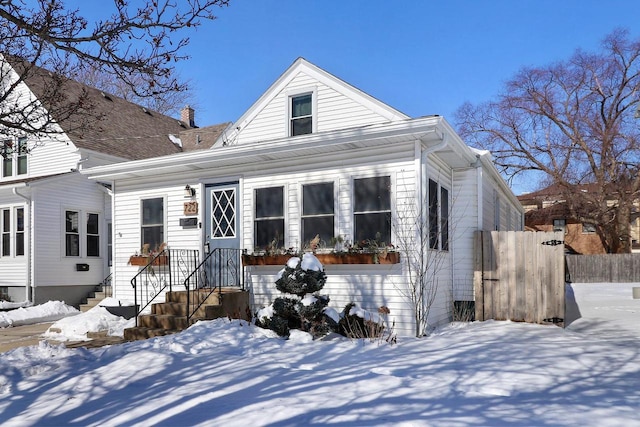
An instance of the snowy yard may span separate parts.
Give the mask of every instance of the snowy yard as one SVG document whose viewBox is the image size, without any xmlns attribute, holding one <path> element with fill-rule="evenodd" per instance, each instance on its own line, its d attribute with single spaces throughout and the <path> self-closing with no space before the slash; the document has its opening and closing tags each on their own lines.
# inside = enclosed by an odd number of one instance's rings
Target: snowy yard
<svg viewBox="0 0 640 427">
<path fill-rule="evenodd" d="M 221 320 L 198 323 L 181 334 L 92 350 L 45 345 L 21 348 L 0 355 L 0 412 L 5 426 L 112 425 L 201 425 L 256 426 L 343 425 L 458 426 L 479 425 L 539 426 L 572 425 L 595 426 L 640 426 L 640 342 L 640 300 L 632 299 L 631 284 L 574 284 L 569 295 L 569 314 L 575 318 L 565 331 L 559 327 L 492 321 L 449 325 L 425 339 L 400 338 L 396 344 L 338 339 L 312 342 L 305 333 L 296 333 L 287 341 L 240 321 Z"/>
</svg>

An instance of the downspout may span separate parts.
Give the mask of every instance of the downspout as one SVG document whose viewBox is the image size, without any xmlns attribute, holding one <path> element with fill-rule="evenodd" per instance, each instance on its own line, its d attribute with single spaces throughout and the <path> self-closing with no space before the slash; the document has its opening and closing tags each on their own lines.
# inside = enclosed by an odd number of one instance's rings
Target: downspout
<svg viewBox="0 0 640 427">
<path fill-rule="evenodd" d="M 28 228 L 25 226 L 27 232 L 26 239 L 27 246 L 25 252 L 27 268 L 26 275 L 25 297 L 27 302 L 29 301 L 35 304 L 35 290 L 33 289 L 32 272 L 31 260 L 32 236 L 32 229 L 31 225 L 33 220 L 32 205 L 32 199 L 18 192 L 17 188 L 15 186 L 12 190 L 13 194 L 25 200 L 27 207 L 27 211 L 29 215 L 29 224 Z"/>
<path fill-rule="evenodd" d="M 112 251 L 112 255 L 115 259 L 115 247 L 116 249 L 115 240 L 115 230 L 114 211 L 115 205 L 113 188 L 115 184 L 112 180 L 110 189 L 98 183 L 97 184 L 99 189 L 105 193 L 110 198 L 111 212 L 111 220 L 112 226 L 111 235 Z M 112 259 L 112 265 L 113 266 L 109 267 L 108 251 L 104 252 L 108 254 L 103 265 L 103 277 L 106 270 L 111 274 L 114 267 L 115 269 L 115 264 Z M 113 286 L 113 279 L 112 281 L 112 295 L 115 290 L 115 286 Z M 104 222 L 106 225 L 106 217 Z"/>
</svg>

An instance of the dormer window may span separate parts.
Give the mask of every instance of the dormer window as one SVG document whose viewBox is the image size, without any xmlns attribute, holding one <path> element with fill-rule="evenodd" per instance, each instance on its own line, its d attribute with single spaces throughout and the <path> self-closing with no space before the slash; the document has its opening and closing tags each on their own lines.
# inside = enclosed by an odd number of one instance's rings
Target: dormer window
<svg viewBox="0 0 640 427">
<path fill-rule="evenodd" d="M 312 93 L 306 93 L 308 94 L 299 95 L 291 97 L 290 116 L 290 136 L 303 135 L 312 133 L 313 127 L 313 122 Z"/>
</svg>

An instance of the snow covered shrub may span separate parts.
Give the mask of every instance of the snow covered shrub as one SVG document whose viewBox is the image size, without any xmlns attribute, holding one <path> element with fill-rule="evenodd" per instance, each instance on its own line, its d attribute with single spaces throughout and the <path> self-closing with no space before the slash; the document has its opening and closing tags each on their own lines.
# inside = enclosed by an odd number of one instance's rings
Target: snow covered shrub
<svg viewBox="0 0 640 427">
<path fill-rule="evenodd" d="M 364 338 L 378 338 L 383 336 L 385 331 L 385 323 L 382 314 L 389 314 L 388 308 L 382 306 L 379 310 L 379 313 L 372 313 L 359 308 L 356 304 L 352 302 L 345 307 L 340 317 L 339 326 L 341 334 L 349 338 L 353 338 L 357 339 Z"/>
<path fill-rule="evenodd" d="M 279 297 L 275 299 L 271 306 L 258 312 L 256 322 L 257 326 L 273 330 L 281 336 L 288 337 L 290 329 L 300 329 L 310 333 L 316 338 L 323 336 L 337 329 L 337 322 L 325 313 L 329 302 L 329 296 L 317 294 L 325 286 L 326 276 L 323 266 L 312 253 L 305 253 L 302 258 L 292 256 L 283 270 L 279 274 L 275 283 L 278 290 L 285 293 L 294 295 L 298 298 L 284 297 Z"/>
</svg>

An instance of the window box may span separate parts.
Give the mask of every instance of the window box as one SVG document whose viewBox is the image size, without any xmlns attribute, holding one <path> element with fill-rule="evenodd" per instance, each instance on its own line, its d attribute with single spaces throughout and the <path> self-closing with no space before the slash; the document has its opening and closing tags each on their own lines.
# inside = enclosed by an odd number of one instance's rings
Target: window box
<svg viewBox="0 0 640 427">
<path fill-rule="evenodd" d="M 340 253 L 317 254 L 315 255 L 323 265 L 340 264 L 396 264 L 400 262 L 400 255 L 398 252 L 376 253 L 352 253 L 344 252 Z M 243 257 L 243 262 L 245 266 L 278 265 L 285 265 L 290 258 L 297 255 L 251 255 L 245 254 Z"/>
<path fill-rule="evenodd" d="M 153 258 L 153 265 L 155 266 L 168 265 L 168 255 L 161 255 L 154 258 L 152 256 L 144 255 L 134 255 L 129 258 L 128 264 L 135 266 L 147 266 Z"/>
</svg>

